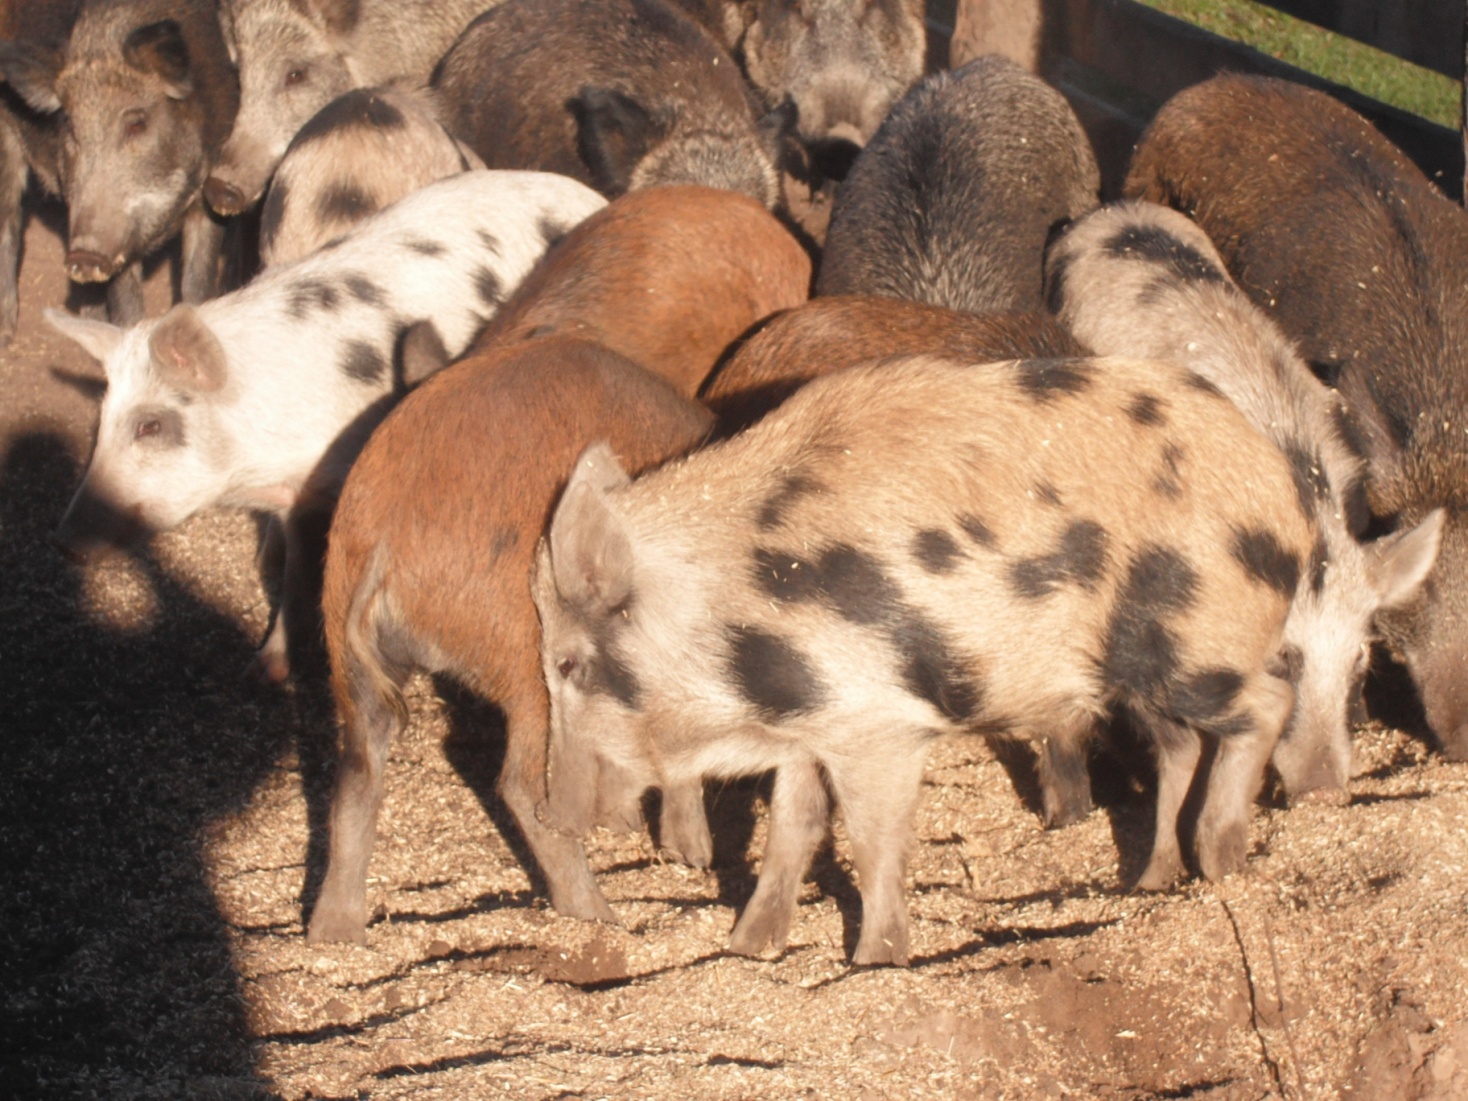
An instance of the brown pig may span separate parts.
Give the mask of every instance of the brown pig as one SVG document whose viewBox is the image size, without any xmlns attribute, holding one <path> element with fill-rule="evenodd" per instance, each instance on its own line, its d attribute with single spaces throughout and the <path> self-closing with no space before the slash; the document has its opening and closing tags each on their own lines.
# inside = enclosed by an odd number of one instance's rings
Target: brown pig
<svg viewBox="0 0 1468 1101">
<path fill-rule="evenodd" d="M 793 236 L 755 200 L 732 191 L 688 185 L 650 188 L 621 196 L 558 241 L 500 310 L 480 338 L 478 347 L 552 333 L 582 336 L 611 348 L 668 380 L 690 398 L 732 342 L 764 317 L 807 300 L 811 276 L 811 261 Z"/>
<path fill-rule="evenodd" d="M 507 751 L 498 787 L 549 883 L 552 904 L 564 915 L 613 921 L 613 915 L 590 873 L 580 841 L 543 826 L 535 810 L 545 797 L 548 700 L 538 664 L 539 629 L 528 583 L 534 551 L 559 490 L 586 443 L 607 438 L 628 465 L 638 470 L 697 445 L 709 429 L 710 415 L 625 358 L 586 341 L 551 338 L 488 351 L 453 365 L 410 394 L 377 429 L 346 480 L 331 530 L 324 591 L 325 631 L 342 734 L 337 786 L 331 810 L 329 866 L 307 933 L 312 941 L 365 940 L 365 886 L 389 742 L 408 717 L 401 686 L 414 669 L 448 674 L 501 707 L 506 717 Z M 606 681 L 609 691 L 619 689 L 615 672 Z"/>
</svg>

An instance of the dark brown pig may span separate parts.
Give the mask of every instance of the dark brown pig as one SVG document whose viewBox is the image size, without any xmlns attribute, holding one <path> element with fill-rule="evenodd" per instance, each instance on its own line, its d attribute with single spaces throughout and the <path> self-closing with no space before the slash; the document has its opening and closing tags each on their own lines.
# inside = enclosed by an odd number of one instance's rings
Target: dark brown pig
<svg viewBox="0 0 1468 1101">
<path fill-rule="evenodd" d="M 1191 215 L 1213 239 L 1239 286 L 1271 315 L 1320 375 L 1340 389 L 1362 430 L 1368 453 L 1370 505 L 1386 527 L 1403 532 L 1417 527 L 1438 507 L 1447 513 L 1437 562 L 1418 599 L 1377 617 L 1386 645 L 1404 661 L 1421 698 L 1427 723 L 1453 758 L 1468 759 L 1468 260 L 1468 214 L 1441 194 L 1406 157 L 1363 119 L 1326 94 L 1287 82 L 1257 77 L 1221 76 L 1180 93 L 1163 108 L 1139 144 L 1125 187 L 1127 194 L 1171 205 Z"/>
<path fill-rule="evenodd" d="M 64 119 L 59 147 L 59 183 L 68 208 L 67 272 L 74 282 L 108 282 L 109 312 L 114 322 L 130 324 L 144 314 L 138 264 L 183 230 L 182 298 L 197 304 L 217 292 L 223 230 L 205 212 L 201 191 L 205 176 L 231 128 L 238 100 L 238 83 L 226 49 L 215 4 L 207 0 L 86 0 L 64 46 L 32 41 L 0 44 L 0 66 L 11 86 L 35 112 Z"/>
<path fill-rule="evenodd" d="M 530 564 L 553 504 L 581 449 L 592 439 L 609 439 L 627 465 L 640 469 L 697 445 L 711 425 L 708 413 L 619 355 L 575 338 L 551 338 L 483 352 L 446 369 L 409 395 L 377 430 L 347 477 L 331 530 L 324 591 L 326 637 L 342 734 L 337 786 L 330 816 L 330 865 L 307 932 L 312 941 L 365 940 L 365 886 L 389 742 L 408 717 L 401 685 L 417 669 L 449 674 L 504 710 L 508 746 L 499 786 L 549 884 L 552 904 L 563 914 L 588 919 L 615 920 L 590 873 L 581 842 L 542 825 L 536 810 L 545 798 L 548 701 L 538 662 L 539 628 L 529 589 Z M 605 683 L 609 691 L 622 690 L 614 670 Z M 702 803 L 690 808 L 702 828 Z M 682 788 L 697 799 L 697 784 Z"/>
<path fill-rule="evenodd" d="M 856 160 L 834 203 L 816 288 L 818 294 L 867 294 L 909 299 L 975 313 L 1041 310 L 1044 247 L 1054 229 L 1098 205 L 1099 173 L 1088 137 L 1061 93 L 1005 58 L 992 54 L 924 80 L 901 99 Z"/>
<path fill-rule="evenodd" d="M 572 176 L 611 196 L 655 184 L 693 183 L 742 191 L 771 209 L 778 199 L 777 161 L 790 114 L 778 110 L 757 123 L 755 100 L 730 56 L 695 20 L 663 0 L 507 0 L 473 22 L 443 59 L 432 80 L 445 126 L 492 167 L 542 169 Z"/>
<path fill-rule="evenodd" d="M 811 277 L 810 258 L 790 233 L 755 200 L 734 192 L 695 186 L 665 186 L 628 193 L 584 221 L 557 242 L 496 315 L 478 342 L 479 347 L 553 333 L 582 336 L 617 351 L 668 380 L 683 394 L 692 397 L 729 345 L 763 317 L 806 301 Z"/>
</svg>

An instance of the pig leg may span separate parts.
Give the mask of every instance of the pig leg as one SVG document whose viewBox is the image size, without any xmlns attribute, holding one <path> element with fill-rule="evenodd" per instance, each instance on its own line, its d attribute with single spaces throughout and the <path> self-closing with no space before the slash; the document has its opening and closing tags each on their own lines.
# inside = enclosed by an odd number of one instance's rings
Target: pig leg
<svg viewBox="0 0 1468 1101">
<path fill-rule="evenodd" d="M 861 931 L 853 962 L 859 965 L 891 964 L 905 967 L 908 960 L 908 927 L 904 887 L 907 852 L 913 816 L 919 799 L 925 755 L 921 737 L 907 738 L 905 746 L 900 733 L 890 731 L 883 739 L 887 744 L 879 753 L 874 747 L 882 744 L 872 737 L 873 749 L 863 753 L 823 759 L 850 841 L 862 899 Z"/>
<path fill-rule="evenodd" d="M 352 680 L 348 687 L 338 686 L 338 709 L 344 720 L 336 783 L 329 821 L 330 838 L 327 873 L 307 930 L 311 942 L 366 942 L 366 878 L 384 786 L 384 771 L 391 737 L 402 728 L 402 721 L 382 687 L 359 668 L 341 676 Z"/>
<path fill-rule="evenodd" d="M 182 245 L 180 287 L 180 297 L 184 302 L 197 304 L 213 297 L 219 292 L 219 268 L 225 236 L 225 225 L 211 216 L 201 198 L 197 198 L 184 215 L 182 226 Z"/>
<path fill-rule="evenodd" d="M 13 337 L 18 320 L 18 279 L 23 218 L 22 201 L 28 170 L 21 138 L 4 119 L 0 117 L 0 347 L 6 347 Z"/>
<path fill-rule="evenodd" d="M 1243 869 L 1247 851 L 1252 802 L 1259 790 L 1267 763 L 1293 707 L 1294 692 L 1286 681 L 1258 672 L 1239 694 L 1237 707 L 1248 721 L 1244 729 L 1220 733 L 1218 753 L 1209 775 L 1206 794 L 1196 833 L 1196 847 L 1200 870 L 1208 880 L 1217 880 Z"/>
<path fill-rule="evenodd" d="M 512 813 L 547 882 L 553 907 L 565 916 L 617 924 L 616 916 L 600 891 L 591 872 L 581 840 L 546 826 L 537 813 L 537 807 L 546 800 L 547 751 L 549 736 L 549 702 L 538 673 L 521 679 L 528 686 L 515 699 L 505 698 L 500 701 L 506 717 L 507 750 L 498 782 L 499 795 Z"/>
<path fill-rule="evenodd" d="M 660 825 L 660 846 L 676 860 L 696 868 L 708 868 L 712 862 L 712 840 L 708 825 L 703 799 L 703 786 L 701 780 L 671 782 L 663 786 Z"/>
<path fill-rule="evenodd" d="M 271 518 L 261 553 L 262 567 L 268 570 L 279 560 L 278 605 L 271 629 L 252 663 L 251 672 L 260 682 L 282 685 L 290 678 L 290 641 L 293 636 L 312 637 L 320 603 L 320 586 L 325 544 L 335 500 L 322 495 L 311 494 L 302 496 L 284 517 Z M 267 572 L 266 586 L 271 588 L 274 580 Z"/>
<path fill-rule="evenodd" d="M 1048 829 L 1060 828 L 1083 820 L 1093 809 L 1086 758 L 1086 731 L 1079 736 L 1047 736 L 1038 757 L 1043 802 L 1044 825 Z"/>
<path fill-rule="evenodd" d="M 754 893 L 730 936 L 730 951 L 745 955 L 756 955 L 769 946 L 779 953 L 786 947 L 801 885 L 815 852 L 828 831 L 829 801 L 819 767 L 813 762 L 783 765 L 775 774 L 764 859 Z"/>
<path fill-rule="evenodd" d="M 637 785 L 630 772 L 604 759 L 598 759 L 598 777 L 596 807 L 596 824 L 616 832 L 637 832 L 644 824 L 641 808 L 642 789 Z"/>
<path fill-rule="evenodd" d="M 1197 732 L 1186 726 L 1167 719 L 1152 717 L 1149 724 L 1157 753 L 1158 786 L 1153 846 L 1149 862 L 1136 885 L 1140 890 L 1156 891 L 1167 890 L 1182 877 L 1185 870 L 1178 834 L 1178 821 L 1202 757 L 1202 741 Z"/>
<path fill-rule="evenodd" d="M 126 328 L 144 319 L 145 312 L 141 263 L 136 261 L 121 270 L 106 283 L 107 316 L 113 324 Z"/>
</svg>

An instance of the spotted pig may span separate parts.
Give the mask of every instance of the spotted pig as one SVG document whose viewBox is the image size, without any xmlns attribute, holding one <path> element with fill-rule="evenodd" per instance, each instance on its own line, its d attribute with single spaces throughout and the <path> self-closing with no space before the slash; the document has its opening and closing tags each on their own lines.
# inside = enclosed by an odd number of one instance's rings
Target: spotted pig
<svg viewBox="0 0 1468 1101">
<path fill-rule="evenodd" d="M 196 307 L 185 305 L 126 330 L 49 311 L 47 320 L 102 361 L 108 380 L 93 458 L 56 535 L 63 546 L 80 556 L 177 526 L 203 507 L 222 506 L 263 510 L 286 518 L 286 612 L 310 571 L 293 534 L 333 498 L 350 460 L 400 388 L 398 355 L 407 334 L 423 323 L 433 326 L 450 356 L 464 349 L 554 238 L 605 203 L 599 195 L 573 180 L 546 174 L 480 171 L 441 180 L 367 220 L 335 246 L 265 272 L 244 288 Z M 261 656 L 263 672 L 276 680 L 287 674 L 285 616 L 280 616 Z"/>
<path fill-rule="evenodd" d="M 1365 464 L 1354 446 L 1339 399 L 1317 379 L 1273 322 L 1238 289 L 1206 234 L 1182 213 L 1150 203 L 1127 202 L 1104 207 L 1077 222 L 1053 244 L 1048 257 L 1048 304 L 1083 343 L 1099 354 L 1165 358 L 1184 363 L 1221 390 L 1291 461 L 1302 505 L 1313 515 L 1320 536 L 1309 562 L 1310 585 L 1302 586 L 1286 623 L 1283 667 L 1296 688 L 1295 714 L 1272 756 L 1289 798 L 1347 802 L 1351 760 L 1351 714 L 1365 676 L 1377 614 L 1413 602 L 1435 560 L 1442 528 L 1442 510 L 1434 510 L 1419 524 L 1365 544 L 1357 540 L 1370 520 L 1364 491 Z M 1166 419 L 1167 410 L 1154 406 L 1147 415 Z"/>
<path fill-rule="evenodd" d="M 606 447 L 587 449 L 558 504 L 533 582 L 551 702 L 548 818 L 563 829 L 583 834 L 594 814 L 594 769 L 610 760 L 642 785 L 778 769 L 770 848 L 804 869 L 814 849 L 820 799 L 809 790 L 817 768 L 827 776 L 847 827 L 864 906 L 856 963 L 906 963 L 909 950 L 902 877 L 927 746 L 938 733 L 1029 730 L 1079 738 L 1113 708 L 1126 707 L 1149 725 L 1161 759 L 1155 846 L 1142 883 L 1161 887 L 1182 871 L 1177 820 L 1206 742 L 1214 746 L 1194 841 L 1200 868 L 1211 879 L 1241 869 L 1247 846 L 1250 804 L 1292 703 L 1292 687 L 1268 671 L 1315 538 L 1285 459 L 1212 387 L 1175 365 L 1149 361 L 1027 360 L 978 369 L 961 361 L 916 356 L 904 362 L 858 366 L 812 381 L 746 432 L 630 482 Z M 766 890 L 763 879 L 733 936 L 740 951 L 788 932 L 793 894 Z M 1158 484 L 1176 465 L 1189 491 L 1172 495 Z M 1164 423 L 1130 412 L 1155 402 L 1170 410 Z"/>
<path fill-rule="evenodd" d="M 1468 286 L 1462 260 L 1468 253 L 1468 215 L 1433 186 L 1411 162 L 1370 124 L 1328 95 L 1292 83 L 1257 77 L 1221 76 L 1181 92 L 1165 105 L 1139 143 L 1124 189 L 1128 195 L 1174 206 L 1193 216 L 1214 241 L 1239 285 L 1297 344 L 1315 371 L 1338 388 L 1363 431 L 1371 508 L 1383 529 L 1410 531 L 1441 507 L 1446 514 L 1438 560 L 1417 598 L 1383 613 L 1377 621 L 1388 648 L 1404 661 L 1421 699 L 1427 723 L 1452 758 L 1468 758 Z"/>
</svg>

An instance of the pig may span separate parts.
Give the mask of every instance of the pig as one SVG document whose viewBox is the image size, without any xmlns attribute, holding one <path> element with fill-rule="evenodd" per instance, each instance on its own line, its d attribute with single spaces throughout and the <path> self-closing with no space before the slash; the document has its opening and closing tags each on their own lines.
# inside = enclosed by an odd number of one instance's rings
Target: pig
<svg viewBox="0 0 1468 1101">
<path fill-rule="evenodd" d="M 811 277 L 810 257 L 785 227 L 756 201 L 739 193 L 696 186 L 661 186 L 623 195 L 581 223 L 553 248 L 505 304 L 479 339 L 482 346 L 552 333 L 569 333 L 595 340 L 669 380 L 685 396 L 692 397 L 731 343 L 767 315 L 807 300 Z"/>
<path fill-rule="evenodd" d="M 595 774 L 607 761 L 643 786 L 779 768 L 769 834 L 783 861 L 809 863 L 821 799 L 808 785 L 819 768 L 841 807 L 863 898 L 856 964 L 906 963 L 909 950 L 901 881 L 926 748 L 935 734 L 1000 730 L 1078 737 L 1115 707 L 1144 718 L 1160 752 L 1156 842 L 1142 884 L 1160 887 L 1182 871 L 1177 818 L 1196 773 L 1204 797 L 1194 838 L 1199 866 L 1211 880 L 1241 869 L 1247 845 L 1250 803 L 1292 704 L 1292 687 L 1268 671 L 1315 537 L 1286 460 L 1214 389 L 1170 362 L 1074 359 L 1017 361 L 985 367 L 929 355 L 858 366 L 813 380 L 747 431 L 630 481 L 607 447 L 591 446 L 568 481 L 537 557 L 533 591 L 542 624 L 542 664 L 551 699 L 547 818 L 553 826 L 583 836 L 595 811 Z M 739 925 L 783 936 L 794 894 L 765 892 L 763 878 Z M 1184 495 L 1156 488 L 1179 439 L 1187 439 Z M 1169 407 L 1166 424 L 1136 420 L 1126 410 L 1148 396 Z M 1215 749 L 1205 773 L 1196 772 L 1205 738 Z M 736 926 L 733 944 L 747 951 L 757 939 Z"/>
<path fill-rule="evenodd" d="M 558 335 L 526 343 L 497 346 L 456 363 L 407 396 L 375 433 L 346 480 L 331 531 L 323 602 L 333 690 L 343 731 L 337 785 L 331 812 L 329 868 L 307 930 L 310 941 L 365 940 L 365 881 L 390 739 L 407 718 L 402 686 L 415 669 L 451 675 L 504 709 L 508 747 L 498 786 L 547 879 L 553 904 L 560 913 L 587 919 L 616 920 L 589 869 L 580 841 L 545 827 L 535 812 L 544 803 L 549 702 L 539 666 L 539 627 L 528 587 L 533 555 L 556 497 L 585 445 L 596 439 L 608 439 L 625 462 L 639 470 L 698 445 L 710 426 L 711 414 L 626 358 L 587 340 Z"/>
<path fill-rule="evenodd" d="M 224 230 L 210 219 L 200 196 L 204 177 L 229 132 L 238 102 L 238 85 L 211 0 L 85 0 L 64 46 L 30 40 L 0 44 L 0 67 L 10 85 L 34 112 L 59 119 L 57 180 L 68 207 L 67 275 L 76 283 L 107 283 L 109 317 L 125 325 L 143 316 L 140 262 L 182 232 L 181 298 L 197 304 L 218 291 Z"/>
<path fill-rule="evenodd" d="M 1099 172 L 1088 139 L 1062 94 L 1005 58 L 990 54 L 953 71 L 931 75 L 901 99 L 856 160 L 834 203 L 816 288 L 817 294 L 867 294 L 907 299 L 974 313 L 1042 310 L 1043 249 L 1054 228 L 1098 206 Z"/>
<path fill-rule="evenodd" d="M 236 215 L 255 206 L 295 133 L 331 101 L 348 90 L 400 81 L 426 83 L 439 59 L 474 17 L 492 6 L 497 0 L 222 0 L 240 73 L 240 110 L 234 127 L 204 186 L 208 204 L 222 215 Z"/>
<path fill-rule="evenodd" d="M 473 22 L 442 60 L 432 79 L 441 117 L 450 132 L 468 144 L 491 167 L 535 168 L 563 173 L 593 185 L 609 197 L 656 184 L 690 183 L 741 191 L 772 209 L 779 199 L 778 157 L 794 111 L 782 107 L 756 121 L 756 102 L 731 58 L 698 23 L 663 0 L 507 0 Z"/>
<path fill-rule="evenodd" d="M 449 356 L 462 352 L 555 236 L 605 204 L 600 195 L 573 180 L 551 174 L 479 170 L 440 180 L 366 220 L 334 246 L 266 271 L 244 287 L 196 307 L 186 304 L 126 330 L 48 310 L 47 320 L 102 361 L 108 381 L 93 458 L 56 534 L 61 546 L 80 558 L 176 526 L 201 509 L 214 506 L 253 508 L 274 514 L 286 524 L 282 609 L 259 657 L 259 674 L 277 682 L 288 676 L 286 621 L 296 616 L 312 570 L 301 539 L 328 509 L 351 458 L 400 389 L 398 351 L 415 325 L 431 324 Z"/>
<path fill-rule="evenodd" d="M 1000 359 L 1063 358 L 1085 356 L 1087 350 L 1046 313 L 972 315 L 906 300 L 852 295 L 819 297 L 773 317 L 739 345 L 704 386 L 700 396 L 718 418 L 717 436 L 725 438 L 750 426 L 811 379 L 868 361 L 919 353 L 931 353 L 981 364 Z M 1051 739 L 1038 732 L 1038 775 L 1041 792 L 1042 818 L 1047 828 L 1063 827 L 1086 818 L 1092 806 L 1084 744 L 1078 739 Z M 793 895 L 804 867 L 795 867 L 796 882 L 786 885 Z M 762 879 L 772 878 L 768 865 Z"/>
<path fill-rule="evenodd" d="M 1221 76 L 1181 92 L 1165 105 L 1140 141 L 1123 189 L 1127 195 L 1176 207 L 1194 217 L 1215 243 L 1240 287 L 1274 319 L 1320 376 L 1337 387 L 1359 426 L 1367 453 L 1369 505 L 1384 528 L 1411 532 L 1442 507 L 1445 517 L 1438 560 L 1417 600 L 1384 611 L 1376 620 L 1388 650 L 1404 662 L 1421 700 L 1427 725 L 1452 759 L 1468 759 L 1468 357 L 1468 288 L 1461 259 L 1468 254 L 1468 217 L 1366 121 L 1328 95 L 1286 82 L 1258 77 Z"/>
<path fill-rule="evenodd" d="M 45 193 L 60 195 L 60 121 L 55 115 L 37 112 L 7 84 L 0 82 L 0 349 L 10 345 L 19 317 L 18 281 L 23 224 L 22 200 L 28 179 L 34 176 Z M 0 74 L 4 73 L 4 61 L 17 39 L 46 44 L 43 49 L 58 50 L 68 35 L 81 0 L 0 0 Z"/>
<path fill-rule="evenodd" d="M 403 87 L 386 86 L 348 91 L 324 107 L 296 133 L 271 180 L 261 212 L 259 242 L 261 265 L 267 267 L 297 259 L 344 234 L 356 223 L 407 194 L 440 178 L 485 166 L 471 150 L 452 139 L 434 117 L 421 92 Z"/>
<path fill-rule="evenodd" d="M 1415 600 L 1436 558 L 1444 513 L 1435 509 L 1419 524 L 1365 544 L 1357 540 L 1369 523 L 1364 463 L 1345 424 L 1343 405 L 1313 374 L 1275 324 L 1234 284 L 1208 236 L 1184 214 L 1148 202 L 1124 202 L 1100 208 L 1071 225 L 1052 245 L 1047 257 L 1047 300 L 1062 322 L 1096 354 L 1171 359 L 1182 363 L 1219 388 L 1257 429 L 1279 446 L 1294 468 L 1302 506 L 1313 515 L 1320 537 L 1308 564 L 1312 584 L 1300 588 L 1285 625 L 1283 664 L 1295 687 L 1295 711 L 1272 757 L 1289 801 L 1347 802 L 1351 762 L 1351 713 L 1366 673 L 1376 617 Z M 1166 418 L 1166 410 L 1148 406 L 1137 414 Z"/>
</svg>

